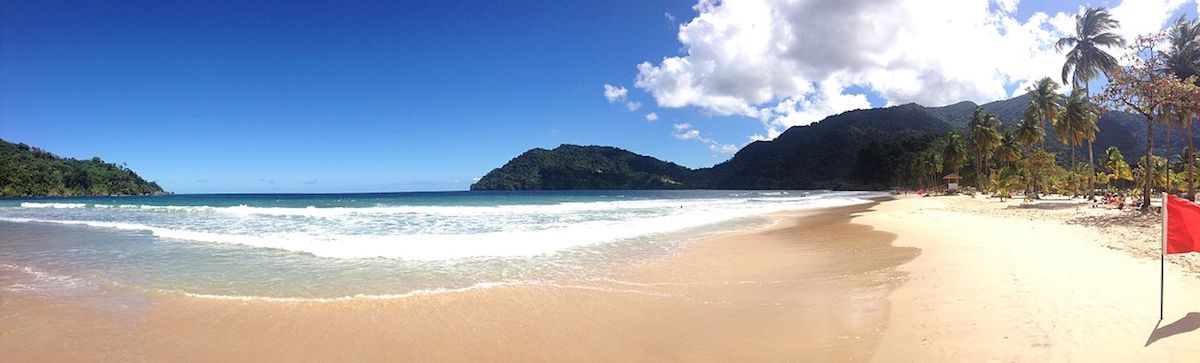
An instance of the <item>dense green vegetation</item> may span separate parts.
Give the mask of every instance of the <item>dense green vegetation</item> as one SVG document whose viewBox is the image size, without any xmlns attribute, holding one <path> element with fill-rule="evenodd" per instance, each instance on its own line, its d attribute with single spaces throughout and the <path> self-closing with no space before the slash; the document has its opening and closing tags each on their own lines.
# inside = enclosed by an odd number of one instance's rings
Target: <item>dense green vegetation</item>
<svg viewBox="0 0 1200 363">
<path fill-rule="evenodd" d="M 1031 97 L 1023 96 L 981 105 L 965 102 L 943 107 L 928 107 L 912 104 L 884 108 L 852 111 L 829 117 L 815 124 L 791 128 L 774 140 L 754 142 L 742 149 L 730 160 L 710 168 L 691 170 L 678 165 L 610 147 L 587 147 L 564 145 L 553 150 L 532 149 L 483 177 L 471 189 L 478 190 L 598 189 L 674 189 L 678 188 L 727 189 L 886 189 L 894 187 L 926 187 L 940 182 L 943 159 L 926 160 L 926 164 L 937 163 L 937 168 L 920 172 L 912 170 L 911 165 L 919 159 L 932 157 L 926 148 L 939 143 L 954 129 L 965 142 L 977 111 L 994 117 L 986 122 L 993 127 L 998 123 L 1001 137 L 1014 132 L 1020 124 Z M 1113 146 L 1133 161 L 1144 155 L 1145 121 L 1136 116 L 1120 112 L 1109 112 L 1099 120 L 1102 130 L 1097 136 L 1096 147 L 1100 150 Z M 1045 138 L 1046 149 L 1063 165 L 1069 164 L 1067 149 L 1052 128 L 1045 132 L 1035 123 L 1029 125 L 1036 136 Z M 975 156 L 963 161 L 967 170 L 976 170 Z M 1016 163 L 1015 159 L 1008 163 L 991 162 L 978 168 L 991 168 Z M 975 183 L 976 173 L 963 174 L 966 184 Z M 1185 139 L 1173 134 L 1173 145 L 1184 145 Z"/>
<path fill-rule="evenodd" d="M 537 148 L 527 151 L 503 166 L 493 170 L 471 186 L 471 190 L 554 190 L 577 189 L 666 189 L 697 188 L 702 186 L 694 180 L 694 171 L 678 165 L 613 147 L 564 145 L 552 150 Z"/>
<path fill-rule="evenodd" d="M 153 182 L 148 182 L 126 167 L 105 162 L 98 158 L 79 160 L 68 158 L 61 158 L 43 150 L 22 143 L 17 145 L 0 139 L 0 196 L 62 196 L 85 195 L 138 195 L 163 193 L 163 189 Z"/>
</svg>

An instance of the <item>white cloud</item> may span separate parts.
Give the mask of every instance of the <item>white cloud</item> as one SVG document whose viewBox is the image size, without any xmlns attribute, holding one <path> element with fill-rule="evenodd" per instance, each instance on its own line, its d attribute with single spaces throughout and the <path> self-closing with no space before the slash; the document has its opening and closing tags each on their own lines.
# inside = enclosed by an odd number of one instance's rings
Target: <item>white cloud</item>
<svg viewBox="0 0 1200 363">
<path fill-rule="evenodd" d="M 736 145 L 730 144 L 724 144 L 710 143 L 709 147 L 712 152 L 719 154 L 732 154 L 739 150 Z"/>
<path fill-rule="evenodd" d="M 1171 15 L 1184 4 L 1191 0 L 1126 0 L 1111 9 L 1112 16 L 1121 23 L 1121 28 L 1117 31 L 1128 41 L 1133 41 L 1137 36 L 1162 30 L 1170 19 Z"/>
<path fill-rule="evenodd" d="M 1011 13 L 1016 11 L 1019 1 L 1020 0 L 995 0 L 995 2 L 997 9 L 1004 13 Z"/>
<path fill-rule="evenodd" d="M 699 130 L 692 129 L 692 125 L 685 123 L 678 123 L 673 125 L 674 131 L 672 135 L 677 139 L 682 140 L 686 140 L 693 139 L 699 137 Z"/>
<path fill-rule="evenodd" d="M 734 1 L 700 0 L 693 8 L 698 14 L 681 25 L 677 34 L 684 54 L 639 64 L 635 86 L 651 94 L 660 108 L 694 107 L 713 115 L 737 115 L 759 119 L 765 130 L 751 139 L 771 139 L 790 126 L 809 124 L 831 114 L 870 106 L 865 94 L 847 89 L 864 89 L 879 95 L 889 105 L 915 102 L 934 107 L 965 100 L 981 103 L 1012 96 L 1008 90 L 1016 86 L 1018 92 L 1038 78 L 1060 76 L 1063 56 L 1052 47 L 1056 39 L 1074 32 L 1074 14 L 1035 12 L 1024 20 L 1015 16 L 1020 0 L 971 0 L 949 1 L 907 0 L 750 0 Z M 1136 34 L 1159 30 L 1173 11 L 1189 0 L 1126 0 L 1112 9 L 1114 17 L 1122 23 L 1122 33 Z"/>
<path fill-rule="evenodd" d="M 631 111 L 635 111 L 641 108 L 642 104 L 639 102 L 630 101 L 625 103 L 625 107 L 629 110 Z"/>
<path fill-rule="evenodd" d="M 652 112 L 645 115 L 646 120 L 651 122 L 656 121 L 658 120 L 658 116 L 656 113 Z"/>
<path fill-rule="evenodd" d="M 676 16 L 675 16 L 669 12 L 664 12 L 664 14 L 663 14 L 666 20 L 671 23 L 675 23 L 677 20 Z"/>
<path fill-rule="evenodd" d="M 677 123 L 672 126 L 674 130 L 672 134 L 673 137 L 680 140 L 696 140 L 704 144 L 708 145 L 709 149 L 715 154 L 719 154 L 723 155 L 735 153 L 738 149 L 736 145 L 730 144 L 723 144 L 715 140 L 701 136 L 701 132 L 688 123 Z"/>
<path fill-rule="evenodd" d="M 615 86 L 608 84 L 604 84 L 604 95 L 608 102 L 613 103 L 618 102 L 623 100 L 627 97 L 628 89 L 623 87 Z"/>
<path fill-rule="evenodd" d="M 694 129 L 691 130 L 679 131 L 673 134 L 674 137 L 680 140 L 686 140 L 695 139 L 699 137 L 699 131 Z"/>
</svg>

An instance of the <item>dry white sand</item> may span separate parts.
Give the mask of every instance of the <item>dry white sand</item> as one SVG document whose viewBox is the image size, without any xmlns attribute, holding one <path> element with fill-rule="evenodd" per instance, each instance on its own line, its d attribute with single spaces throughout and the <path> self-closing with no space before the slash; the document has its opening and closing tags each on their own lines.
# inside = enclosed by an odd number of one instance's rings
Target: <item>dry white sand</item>
<svg viewBox="0 0 1200 363">
<path fill-rule="evenodd" d="M 966 197 L 909 198 L 888 202 L 854 220 L 900 236 L 893 244 L 921 248 L 921 255 L 898 269 L 909 273 L 909 280 L 890 295 L 892 310 L 886 330 L 872 357 L 878 361 L 1115 361 L 1200 361 L 1200 301 L 1200 282 L 1187 266 L 1195 256 L 1169 255 L 1167 264 L 1165 319 L 1159 322 L 1159 266 L 1156 217 L 1091 208 L 1063 201 L 1045 201 L 1032 206 L 1016 201 L 1002 204 L 995 199 L 974 199 Z"/>
</svg>

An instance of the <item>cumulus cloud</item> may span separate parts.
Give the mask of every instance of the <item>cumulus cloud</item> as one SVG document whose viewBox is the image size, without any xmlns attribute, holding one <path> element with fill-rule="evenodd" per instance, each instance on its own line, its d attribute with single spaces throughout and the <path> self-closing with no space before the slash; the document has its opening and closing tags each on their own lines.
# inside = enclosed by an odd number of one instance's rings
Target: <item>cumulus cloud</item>
<svg viewBox="0 0 1200 363">
<path fill-rule="evenodd" d="M 624 87 L 614 86 L 610 84 L 604 84 L 604 95 L 608 102 L 613 103 L 618 102 L 624 100 L 627 96 L 629 90 Z"/>
<path fill-rule="evenodd" d="M 1137 36 L 1162 30 L 1170 19 L 1171 15 L 1184 4 L 1192 0 L 1126 0 L 1111 9 L 1112 16 L 1121 22 L 1121 28 L 1117 31 L 1128 41 L 1134 40 Z"/>
<path fill-rule="evenodd" d="M 646 120 L 651 122 L 656 121 L 658 120 L 658 116 L 656 113 L 652 112 L 645 115 Z"/>
<path fill-rule="evenodd" d="M 625 107 L 629 110 L 631 111 L 635 111 L 641 108 L 642 104 L 639 102 L 630 101 L 625 103 Z"/>
<path fill-rule="evenodd" d="M 696 16 L 679 26 L 678 37 L 683 54 L 637 65 L 636 87 L 652 95 L 658 106 L 670 108 L 694 107 L 714 116 L 740 115 L 761 120 L 765 130 L 751 139 L 771 139 L 788 127 L 812 123 L 832 114 L 870 106 L 863 89 L 878 95 L 889 105 L 915 102 L 935 107 L 968 99 L 980 103 L 1013 96 L 1038 78 L 1059 76 L 1063 58 L 1052 46 L 1058 38 L 1074 33 L 1074 12 L 1049 14 L 1040 11 L 1020 20 L 1016 15 L 1020 0 L 971 0 L 949 1 L 905 0 L 749 0 L 735 1 L 699 0 L 695 6 Z M 1111 9 L 1115 18 L 1122 22 L 1123 35 L 1160 30 L 1171 13 L 1190 0 L 1125 0 Z"/>
<path fill-rule="evenodd" d="M 710 150 L 715 154 L 725 155 L 735 153 L 738 149 L 736 145 L 730 144 L 723 144 L 715 140 L 702 136 L 699 130 L 694 128 L 690 123 L 677 123 L 673 125 L 673 131 L 672 136 L 677 139 L 682 140 L 695 140 L 707 145 Z"/>
</svg>

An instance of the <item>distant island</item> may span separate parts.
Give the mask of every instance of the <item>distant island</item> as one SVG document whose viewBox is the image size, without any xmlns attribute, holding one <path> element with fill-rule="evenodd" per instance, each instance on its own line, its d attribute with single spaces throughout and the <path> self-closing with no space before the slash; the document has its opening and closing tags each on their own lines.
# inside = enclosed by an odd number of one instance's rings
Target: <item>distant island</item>
<svg viewBox="0 0 1200 363">
<path fill-rule="evenodd" d="M 738 151 L 732 159 L 709 168 L 694 169 L 613 147 L 564 145 L 551 150 L 537 148 L 529 150 L 488 173 L 471 186 L 471 190 L 674 189 L 799 189 L 882 190 L 910 184 L 905 168 L 915 155 L 949 131 L 964 132 L 976 107 L 995 115 L 1007 129 L 1019 124 L 1030 101 L 1028 94 L 1013 98 L 980 105 L 966 101 L 942 107 L 927 107 L 915 104 L 851 111 L 829 117 L 817 123 L 790 128 L 774 140 L 753 142 Z M 1112 145 L 1132 161 L 1145 155 L 1146 125 L 1144 117 L 1116 111 L 1105 113 L 1099 120 L 1095 148 L 1100 151 Z M 1046 149 L 1057 153 L 1059 165 L 1067 165 L 1070 153 L 1051 128 L 1046 133 Z M 1182 132 L 1175 132 L 1167 144 L 1180 151 L 1186 142 Z M 1159 130 L 1154 133 L 1155 140 L 1165 140 L 1165 132 Z M 1159 150 L 1166 147 L 1157 141 Z"/>
<path fill-rule="evenodd" d="M 10 197 L 60 196 L 123 195 L 139 195 L 164 194 L 163 190 L 156 182 L 148 182 L 131 170 L 123 166 L 105 162 L 98 158 L 83 160 L 60 157 L 44 150 L 21 143 L 13 143 L 0 139 L 0 196 Z"/>
</svg>

